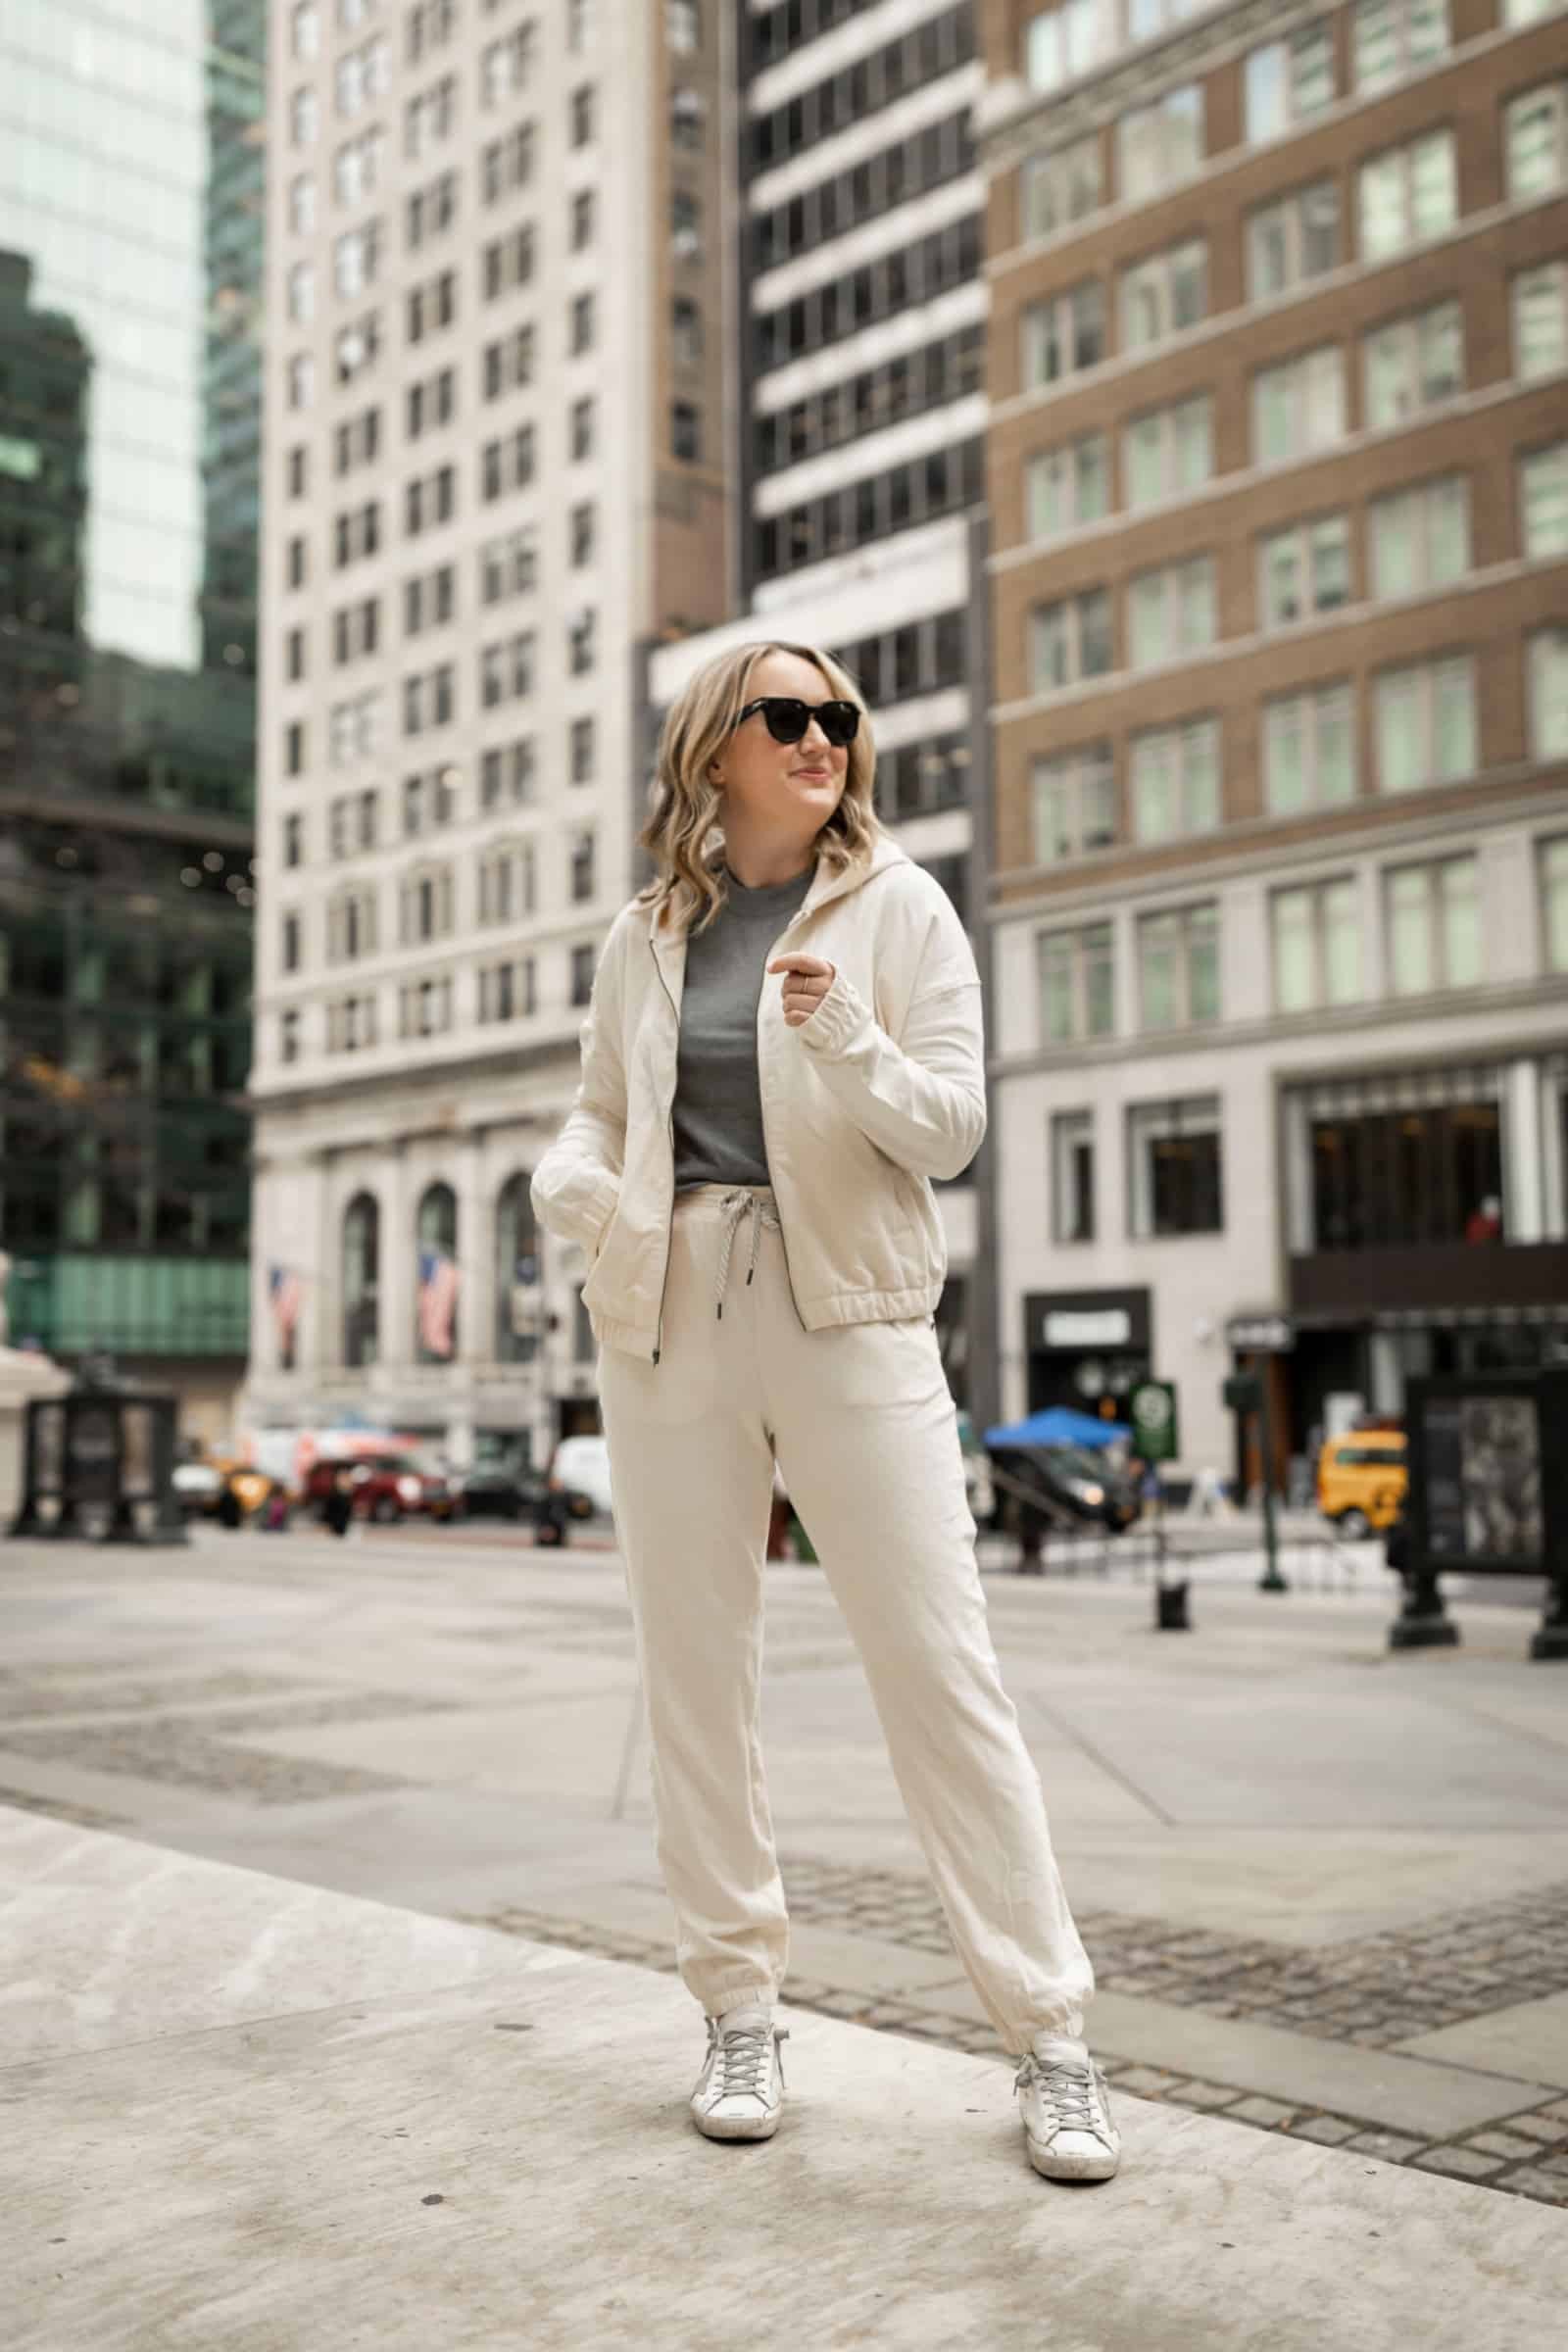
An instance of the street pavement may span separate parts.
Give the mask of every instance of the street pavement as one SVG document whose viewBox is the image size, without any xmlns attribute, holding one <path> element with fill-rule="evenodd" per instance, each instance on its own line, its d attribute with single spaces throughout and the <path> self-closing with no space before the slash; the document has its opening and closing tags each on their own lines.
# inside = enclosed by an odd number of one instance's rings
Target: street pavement
<svg viewBox="0 0 1568 2352">
<path fill-rule="evenodd" d="M 1152 1574 L 1129 1560 L 1019 1579 L 988 1545 L 987 1599 L 1004 1677 L 1042 1774 L 1062 1869 L 1099 1980 L 1089 2035 L 1122 2104 L 1222 2119 L 1242 2146 L 1264 2134 L 1560 2209 L 1568 2188 L 1568 1668 L 1527 1660 L 1530 1618 L 1481 1590 L 1450 1601 L 1464 1640 L 1456 1650 L 1390 1653 L 1394 1592 L 1375 1545 L 1330 1553 L 1298 1529 L 1286 1594 L 1257 1592 L 1260 1557 L 1245 1525 L 1179 1566 L 1191 1589 L 1191 1631 L 1155 1631 Z M 646 1740 L 619 1560 L 612 1547 L 538 1551 L 509 1529 L 371 1530 L 340 1544 L 303 1525 L 283 1537 L 200 1526 L 184 1550 L 0 1544 L 0 1805 L 53 1835 L 72 1828 L 384 1905 L 523 1959 L 549 1947 L 563 1964 L 628 1963 L 696 2046 L 697 2020 L 669 1982 L 671 1923 L 653 1859 Z M 901 1806 L 859 1667 L 819 1570 L 770 1567 L 763 1739 L 793 1923 L 789 2000 L 801 2018 L 871 2027 L 905 2049 L 959 2054 L 1005 2092 L 1001 2053 L 954 1955 Z"/>
</svg>

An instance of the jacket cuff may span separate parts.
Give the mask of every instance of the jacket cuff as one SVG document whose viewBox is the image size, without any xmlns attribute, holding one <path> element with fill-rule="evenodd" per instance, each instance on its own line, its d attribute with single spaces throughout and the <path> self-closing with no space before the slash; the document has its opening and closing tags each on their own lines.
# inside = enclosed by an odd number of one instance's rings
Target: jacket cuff
<svg viewBox="0 0 1568 2352">
<path fill-rule="evenodd" d="M 844 1054 L 870 1021 L 870 1009 L 842 969 L 837 967 L 830 987 L 808 1019 L 800 1026 L 799 1035 L 813 1051 L 835 1059 Z"/>
</svg>

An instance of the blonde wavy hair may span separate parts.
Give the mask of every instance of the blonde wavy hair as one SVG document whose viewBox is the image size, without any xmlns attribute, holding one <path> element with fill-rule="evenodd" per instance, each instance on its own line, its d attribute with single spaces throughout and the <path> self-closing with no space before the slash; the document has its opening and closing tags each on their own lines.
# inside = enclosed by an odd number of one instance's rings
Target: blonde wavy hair
<svg viewBox="0 0 1568 2352">
<path fill-rule="evenodd" d="M 687 931 L 707 929 L 726 902 L 720 857 L 723 797 L 708 773 L 751 696 L 750 681 L 757 662 L 771 653 L 787 653 L 812 663 L 826 680 L 832 698 L 853 701 L 865 715 L 848 752 L 845 787 L 837 808 L 817 833 L 815 848 L 837 869 L 869 856 L 883 829 L 873 807 L 875 756 L 865 704 L 853 675 L 820 649 L 786 641 L 749 641 L 713 658 L 693 676 L 667 711 L 660 736 L 651 813 L 638 838 L 660 869 L 638 898 L 657 908 L 657 920 Z"/>
</svg>

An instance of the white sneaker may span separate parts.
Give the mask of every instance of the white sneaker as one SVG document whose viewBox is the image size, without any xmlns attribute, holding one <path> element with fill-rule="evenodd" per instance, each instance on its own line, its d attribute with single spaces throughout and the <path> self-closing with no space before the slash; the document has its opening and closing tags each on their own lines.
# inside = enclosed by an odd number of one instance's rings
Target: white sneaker
<svg viewBox="0 0 1568 2352">
<path fill-rule="evenodd" d="M 1050 2045 L 1023 2057 L 1014 2080 L 1030 2163 L 1045 2178 L 1069 2181 L 1104 2181 L 1116 2176 L 1120 2157 L 1120 2134 L 1111 2119 L 1105 2079 L 1084 2048 L 1082 2056 Z"/>
<path fill-rule="evenodd" d="M 757 2006 L 728 2011 L 722 2019 L 707 2018 L 708 2051 L 690 2103 L 693 2120 L 705 2136 L 726 2140 L 760 2140 L 773 2136 L 781 2119 L 784 2085 L 780 2046 L 789 2032 L 774 2027 L 770 2009 Z"/>
</svg>

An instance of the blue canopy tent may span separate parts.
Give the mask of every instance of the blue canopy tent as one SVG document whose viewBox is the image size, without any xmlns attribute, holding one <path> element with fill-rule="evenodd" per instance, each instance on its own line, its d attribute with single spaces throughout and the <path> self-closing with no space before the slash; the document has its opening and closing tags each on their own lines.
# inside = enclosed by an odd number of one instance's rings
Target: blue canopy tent
<svg viewBox="0 0 1568 2352">
<path fill-rule="evenodd" d="M 995 1426 L 985 1432 L 985 1446 L 1024 1448 L 1054 1446 L 1103 1447 L 1132 1436 L 1131 1425 L 1100 1419 L 1065 1407 L 1052 1407 L 1038 1412 L 1014 1424 Z"/>
</svg>

